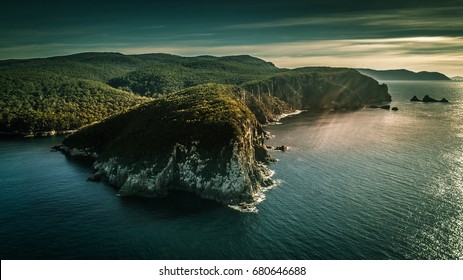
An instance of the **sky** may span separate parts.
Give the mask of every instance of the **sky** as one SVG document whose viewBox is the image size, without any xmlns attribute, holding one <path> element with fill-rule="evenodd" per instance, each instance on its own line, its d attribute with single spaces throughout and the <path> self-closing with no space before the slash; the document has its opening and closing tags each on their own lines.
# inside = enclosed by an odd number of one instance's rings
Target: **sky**
<svg viewBox="0 0 463 280">
<path fill-rule="evenodd" d="M 253 1 L 249 0 L 221 1 L 184 1 L 180 0 L 160 1 L 119 0 L 106 1 L 56 1 L 52 0 L 34 1 L 15 0 L 0 2 L 0 60 L 9 59 L 57 56 L 83 52 L 120 52 L 125 54 L 156 53 L 160 52 L 188 56 L 249 54 L 272 62 L 279 67 L 291 68 L 305 66 L 332 66 L 381 69 L 407 69 L 415 71 L 438 71 L 450 76 L 463 76 L 463 0 L 416 1 L 398 0 L 379 1 L 337 0 L 281 0 Z"/>
</svg>

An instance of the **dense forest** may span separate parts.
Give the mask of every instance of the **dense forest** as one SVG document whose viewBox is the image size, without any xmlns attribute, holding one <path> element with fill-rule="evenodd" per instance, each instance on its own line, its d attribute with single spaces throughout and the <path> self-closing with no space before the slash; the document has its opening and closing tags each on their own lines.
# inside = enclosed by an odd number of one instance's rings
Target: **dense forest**
<svg viewBox="0 0 463 280">
<path fill-rule="evenodd" d="M 381 88 L 375 80 L 362 75 L 355 70 L 342 68 L 316 68 L 280 69 L 271 63 L 247 55 L 218 57 L 210 56 L 184 57 L 166 54 L 125 55 L 118 53 L 82 53 L 73 55 L 39 59 L 9 60 L 0 61 L 0 133 L 31 135 L 51 131 L 73 130 L 125 111 L 162 95 L 205 83 L 231 84 L 240 86 L 246 103 L 261 123 L 271 120 L 273 116 L 293 109 L 338 107 L 347 108 L 357 108 L 368 102 L 389 101 L 390 97 L 387 93 L 387 88 Z"/>
<path fill-rule="evenodd" d="M 112 115 L 119 113 L 144 102 L 150 99 L 115 89 L 103 83 L 96 81 L 66 77 L 54 73 L 35 70 L 27 71 L 10 71 L 6 73 L 0 72 L 0 106 L 1 110 L 0 121 L 0 132 L 17 132 L 27 135 L 35 132 L 42 133 L 48 131 L 64 131 L 79 128 L 85 125 L 100 121 Z"/>
</svg>

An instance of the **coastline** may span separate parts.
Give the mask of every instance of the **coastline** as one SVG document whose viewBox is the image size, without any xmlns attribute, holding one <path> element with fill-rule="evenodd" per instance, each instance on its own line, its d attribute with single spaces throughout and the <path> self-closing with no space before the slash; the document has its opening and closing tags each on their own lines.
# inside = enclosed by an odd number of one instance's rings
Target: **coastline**
<svg viewBox="0 0 463 280">
<path fill-rule="evenodd" d="M 66 135 L 74 133 L 79 130 L 77 129 L 73 129 L 75 130 L 69 130 L 57 131 L 53 130 L 49 131 L 29 132 L 30 133 L 18 132 L 0 132 L 0 137 L 10 138 L 24 138 L 43 137 L 58 136 L 62 135 Z"/>
<path fill-rule="evenodd" d="M 277 122 L 284 118 L 290 117 L 291 116 L 300 114 L 308 110 L 295 110 L 295 111 L 288 113 L 284 113 L 276 117 L 275 120 Z"/>
</svg>

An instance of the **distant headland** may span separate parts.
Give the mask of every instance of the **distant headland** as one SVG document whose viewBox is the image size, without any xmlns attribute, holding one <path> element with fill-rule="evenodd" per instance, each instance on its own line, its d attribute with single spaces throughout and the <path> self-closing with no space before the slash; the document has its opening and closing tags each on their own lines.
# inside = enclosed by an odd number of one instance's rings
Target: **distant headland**
<svg viewBox="0 0 463 280">
<path fill-rule="evenodd" d="M 437 72 L 426 72 L 428 71 L 415 72 L 408 70 L 404 69 L 390 70 L 378 70 L 362 68 L 359 68 L 358 71 L 363 74 L 371 77 L 375 79 L 384 81 L 391 80 L 395 80 L 426 81 L 428 80 L 433 81 L 439 81 L 452 80 L 444 74 Z"/>
</svg>

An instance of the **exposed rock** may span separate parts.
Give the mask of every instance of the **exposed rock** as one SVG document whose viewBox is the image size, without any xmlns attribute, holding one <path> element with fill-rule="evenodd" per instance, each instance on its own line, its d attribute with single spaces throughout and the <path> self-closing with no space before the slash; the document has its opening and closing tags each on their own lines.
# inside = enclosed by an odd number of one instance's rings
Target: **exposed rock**
<svg viewBox="0 0 463 280">
<path fill-rule="evenodd" d="M 380 106 L 380 108 L 385 110 L 389 110 L 391 107 L 390 105 L 382 105 L 384 106 Z"/>
<path fill-rule="evenodd" d="M 203 198 L 215 200 L 226 204 L 256 201 L 262 189 L 274 183 L 269 177 L 272 172 L 262 163 L 273 160 L 263 144 L 264 134 L 257 120 L 244 103 L 235 98 L 236 87 L 210 84 L 194 87 L 169 95 L 139 107 L 127 113 L 116 116 L 96 125 L 90 126 L 64 139 L 61 150 L 72 157 L 79 156 L 97 157 L 93 165 L 95 172 L 93 180 L 104 180 L 117 187 L 121 195 L 159 197 L 167 195 L 169 190 L 181 190 L 193 192 Z"/>
<path fill-rule="evenodd" d="M 409 100 L 413 102 L 417 102 L 422 101 L 420 100 L 415 96 L 414 96 Z"/>
<path fill-rule="evenodd" d="M 444 98 L 440 99 L 442 100 L 437 100 L 427 95 L 425 95 L 424 99 L 423 97 L 423 102 L 444 102 L 444 103 L 448 102 L 448 100 Z"/>
<path fill-rule="evenodd" d="M 430 97 L 429 95 L 425 95 L 423 99 L 423 102 L 437 102 L 439 101 L 435 99 Z"/>
<path fill-rule="evenodd" d="M 289 148 L 288 147 L 283 145 L 279 146 L 270 146 L 268 145 L 266 146 L 267 150 L 283 151 L 285 151 Z"/>
<path fill-rule="evenodd" d="M 257 160 L 264 163 L 275 162 L 276 160 L 276 159 L 269 155 L 268 150 L 272 148 L 271 146 L 255 146 L 254 148 L 255 152 L 255 156 L 256 160 Z"/>
<path fill-rule="evenodd" d="M 391 110 L 396 111 L 400 110 L 397 108 L 399 107 L 392 107 Z"/>
<path fill-rule="evenodd" d="M 268 140 L 272 138 L 272 134 L 270 132 L 264 131 L 264 138 Z"/>
<path fill-rule="evenodd" d="M 351 69 L 341 68 L 317 67 L 308 67 L 288 71 L 286 75 L 279 75 L 263 80 L 247 82 L 242 86 L 250 93 L 246 96 L 253 96 L 260 101 L 264 110 L 258 112 L 252 111 L 263 120 L 261 115 L 262 111 L 267 117 L 267 121 L 273 117 L 268 114 L 278 115 L 277 111 L 282 111 L 285 107 L 273 100 L 279 100 L 292 110 L 297 109 L 328 110 L 332 109 L 337 110 L 354 110 L 363 108 L 365 104 L 370 104 L 391 101 L 391 97 L 388 93 L 387 85 L 379 83 L 375 80 Z"/>
<path fill-rule="evenodd" d="M 376 109 L 381 107 L 377 105 L 376 105 L 371 105 L 367 107 L 369 108 L 373 108 Z"/>
<path fill-rule="evenodd" d="M 421 101 L 426 103 L 429 102 L 441 102 L 445 103 L 450 102 L 445 98 L 440 99 L 442 100 L 438 100 L 433 98 L 428 95 L 425 95 L 423 99 L 424 100 L 419 100 L 416 96 L 412 96 L 414 97 L 409 101 L 414 101 L 416 102 Z"/>
</svg>

